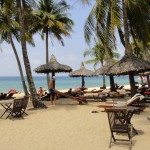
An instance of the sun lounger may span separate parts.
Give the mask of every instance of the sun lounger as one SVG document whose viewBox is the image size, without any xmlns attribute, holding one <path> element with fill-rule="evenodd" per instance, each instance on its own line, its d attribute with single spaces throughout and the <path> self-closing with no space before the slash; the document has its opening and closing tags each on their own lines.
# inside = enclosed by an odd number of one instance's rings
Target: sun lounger
<svg viewBox="0 0 150 150">
<path fill-rule="evenodd" d="M 125 102 L 119 102 L 121 101 L 115 102 L 108 102 L 102 103 L 99 105 L 98 106 L 98 107 L 105 108 L 110 108 L 114 106 L 136 106 L 141 107 L 142 110 L 144 107 L 148 107 L 144 104 L 145 105 L 142 104 L 141 106 L 141 102 L 144 97 L 144 96 L 138 93 L 139 94 L 136 94 L 131 98 Z"/>
<path fill-rule="evenodd" d="M 88 95 L 86 96 L 81 96 L 84 98 L 88 101 L 91 100 L 93 103 L 93 101 L 100 102 L 105 102 L 107 97 L 107 96 L 104 95 L 100 96 L 90 95 L 92 96 Z"/>
<path fill-rule="evenodd" d="M 6 97 L 5 99 L 9 99 L 13 97 L 12 96 L 15 94 L 13 93 L 9 93 Z"/>
<path fill-rule="evenodd" d="M 1 99 L 6 100 L 10 99 L 10 97 L 11 99 L 14 94 L 15 93 L 7 93 L 9 94 L 5 93 L 1 95 Z"/>
<path fill-rule="evenodd" d="M 57 90 L 55 90 L 55 93 L 59 95 L 63 95 L 62 96 L 70 98 L 79 102 L 79 104 L 85 103 L 86 105 L 87 103 L 86 98 L 79 96 L 81 97 L 77 97 L 71 96 L 67 94 L 65 94 Z"/>
</svg>

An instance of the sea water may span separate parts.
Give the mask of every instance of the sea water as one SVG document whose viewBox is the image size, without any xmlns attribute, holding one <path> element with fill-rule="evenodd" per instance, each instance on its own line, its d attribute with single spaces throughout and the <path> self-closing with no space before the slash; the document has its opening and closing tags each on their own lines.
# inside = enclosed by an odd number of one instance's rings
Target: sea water
<svg viewBox="0 0 150 150">
<path fill-rule="evenodd" d="M 7 92 L 11 89 L 13 89 L 17 90 L 21 92 L 23 92 L 23 90 L 21 80 L 22 79 L 18 76 L 4 76 L 6 77 L 1 76 L 0 79 L 0 92 Z M 81 83 L 82 81 L 81 77 L 77 77 L 61 76 L 56 76 L 56 81 L 55 86 L 56 84 L 56 89 L 60 90 L 65 89 L 81 87 Z M 101 87 L 103 84 L 102 76 L 97 76 L 99 77 L 85 77 L 85 87 L 89 88 L 90 87 Z M 34 76 L 33 78 L 35 85 L 35 86 L 38 91 L 39 87 L 43 87 L 47 89 L 48 89 L 47 86 L 46 76 Z M 129 85 L 129 77 L 127 76 L 115 76 L 114 79 L 115 83 L 116 83 L 119 85 Z M 106 76 L 106 86 L 110 86 L 109 78 L 110 77 Z M 135 77 L 135 81 L 138 82 L 138 77 Z M 26 84 L 28 88 L 28 85 L 27 81 L 26 79 Z"/>
</svg>

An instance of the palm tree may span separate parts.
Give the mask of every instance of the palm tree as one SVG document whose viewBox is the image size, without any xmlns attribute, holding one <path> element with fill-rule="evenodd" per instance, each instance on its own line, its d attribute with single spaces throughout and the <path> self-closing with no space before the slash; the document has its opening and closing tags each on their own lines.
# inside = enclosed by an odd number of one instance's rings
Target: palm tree
<svg viewBox="0 0 150 150">
<path fill-rule="evenodd" d="M 135 38 L 135 43 L 133 40 L 131 43 L 132 48 L 133 52 L 133 54 L 139 58 L 144 60 L 149 61 L 150 53 L 150 43 L 143 43 L 143 41 L 136 39 Z M 145 50 L 146 48 L 146 52 Z"/>
<path fill-rule="evenodd" d="M 25 26 L 25 20 L 26 22 L 25 18 L 26 18 L 24 14 L 25 14 L 25 11 L 23 11 L 23 7 L 25 10 L 25 2 L 27 1 L 23 0 L 18 0 L 16 1 L 17 7 L 17 13 L 19 17 L 20 29 L 20 36 L 22 49 L 23 57 L 26 73 L 29 86 L 31 98 L 32 98 L 32 102 L 34 107 L 37 108 L 41 108 L 45 107 L 43 108 L 47 107 L 41 102 L 40 101 L 39 97 L 37 95 L 36 89 L 34 84 L 32 74 L 29 60 L 27 50 L 26 42 L 25 33 L 26 33 L 25 30 L 26 29 Z"/>
<path fill-rule="evenodd" d="M 101 63 L 102 67 L 104 66 L 104 62 L 107 61 L 106 53 L 105 49 L 106 50 L 102 43 L 100 39 L 96 40 L 98 41 L 95 40 L 95 44 L 94 47 L 88 50 L 84 51 L 84 57 L 89 56 L 93 57 L 93 59 L 85 61 L 87 63 L 94 63 L 94 69 L 95 67 L 98 63 Z M 110 53 L 111 57 L 114 58 L 119 58 L 120 55 L 118 53 L 114 52 L 111 50 Z M 105 75 L 103 75 L 103 88 L 107 87 L 106 86 L 105 79 Z"/>
<path fill-rule="evenodd" d="M 23 88 L 25 95 L 28 95 L 27 87 L 25 81 L 23 73 L 22 68 L 20 61 L 15 45 L 13 41 L 12 34 L 18 41 L 20 40 L 19 37 L 18 32 L 19 26 L 18 22 L 15 21 L 15 15 L 16 15 L 14 4 L 7 1 L 3 2 L 5 3 L 1 3 L 0 14 L 0 28 L 1 42 L 6 41 L 8 43 L 10 43 L 14 52 L 18 66 L 19 70 L 22 83 L 23 87 Z"/>
<path fill-rule="evenodd" d="M 129 38 L 131 34 L 133 39 L 136 37 L 137 38 L 145 37 L 142 39 L 146 39 L 148 36 L 148 39 L 150 39 L 150 35 L 149 33 L 150 29 L 149 24 L 149 1 L 147 0 L 139 1 L 141 0 L 135 0 L 134 2 L 131 0 L 120 0 L 116 1 L 112 0 L 96 0 L 95 6 L 97 7 L 97 5 L 99 9 L 93 9 L 96 10 L 94 13 L 96 19 L 96 23 L 91 19 L 88 27 L 95 30 L 95 26 L 96 27 L 98 27 L 99 31 L 103 31 L 103 27 L 104 29 L 108 29 L 108 28 L 104 28 L 107 23 L 105 25 L 105 21 L 108 21 L 109 25 L 112 25 L 106 27 L 112 27 L 108 30 L 107 34 L 110 31 L 111 34 L 114 35 L 114 32 L 115 22 L 117 23 L 117 21 L 114 22 L 114 18 L 119 18 L 123 20 L 124 34 L 122 34 L 123 40 L 121 40 L 123 44 L 125 47 L 125 55 L 128 56 L 132 56 L 133 54 Z M 133 94 L 137 91 L 136 90 L 134 82 L 134 78 L 133 75 L 129 74 L 130 83 L 131 87 L 131 91 Z M 111 9 L 112 10 L 116 10 L 114 8 L 118 8 L 118 12 L 123 12 L 121 14 L 116 11 L 114 11 L 117 13 L 112 13 Z M 140 17 L 136 14 L 139 14 L 140 15 L 142 19 L 142 24 L 141 21 L 138 17 Z M 102 40 L 103 36 L 101 34 L 101 32 L 99 32 L 99 36 L 101 37 Z M 88 2 L 91 0 L 81 0 L 84 1 Z M 90 35 L 91 37 L 92 33 L 90 30 Z M 97 26 L 97 23 L 101 25 L 99 26 Z M 144 27 L 145 31 L 143 33 L 143 29 Z M 104 7 L 99 7 L 102 6 Z M 106 18 L 107 15 L 107 20 Z M 121 33 L 123 32 L 118 32 Z M 109 16 L 110 14 L 110 18 Z M 98 19 L 97 17 L 98 15 Z"/>
<path fill-rule="evenodd" d="M 150 45 L 148 42 L 147 44 L 143 43 L 144 42 L 136 39 L 134 39 L 135 41 L 136 42 L 132 41 L 131 44 L 133 52 L 133 54 L 139 58 L 144 60 L 149 61 L 150 53 Z M 144 83 L 142 75 L 141 74 L 139 75 L 141 82 L 142 86 Z M 147 49 L 146 51 L 144 50 Z"/>
<path fill-rule="evenodd" d="M 70 36 L 70 33 L 68 32 L 72 31 L 73 20 L 72 22 L 72 20 L 68 18 L 68 14 L 66 13 L 69 8 L 69 6 L 66 2 L 62 0 L 59 2 L 55 2 L 52 0 L 40 0 L 39 3 L 38 9 L 33 11 L 33 14 L 37 20 L 34 26 L 33 32 L 41 31 L 42 33 L 42 38 L 43 38 L 45 34 L 46 38 L 46 41 L 45 39 L 46 45 L 46 63 L 48 63 L 49 59 L 49 52 L 48 47 L 49 47 L 48 43 L 49 39 L 49 34 L 50 36 L 50 37 L 54 37 L 59 41 L 60 41 L 63 46 L 64 44 L 62 35 L 63 36 Z M 48 73 L 47 76 L 47 84 L 48 84 L 50 79 Z"/>
<path fill-rule="evenodd" d="M 101 63 L 102 67 L 104 65 L 105 57 L 105 50 L 101 42 L 100 41 L 99 39 L 97 43 L 96 42 L 93 48 L 86 50 L 85 50 L 83 55 L 85 56 L 83 57 L 90 56 L 94 58 L 86 61 L 85 62 L 85 63 L 90 64 L 90 63 L 94 63 L 94 68 L 96 67 L 98 63 Z M 103 88 L 106 88 L 106 84 L 105 75 L 103 75 Z"/>
<path fill-rule="evenodd" d="M 85 35 L 85 39 L 88 44 L 90 44 L 92 37 L 93 37 L 97 36 L 101 41 L 105 50 L 105 56 L 106 64 L 107 64 L 113 61 L 112 56 L 113 56 L 112 53 L 115 53 L 111 50 L 113 49 L 114 50 L 116 49 L 115 42 L 115 38 L 114 33 L 115 27 L 116 25 L 119 29 L 121 25 L 120 14 L 120 8 L 119 4 L 115 5 L 113 2 L 109 1 L 105 1 L 97 2 L 97 0 L 87 19 L 85 24 L 84 31 Z M 110 80 L 111 90 L 114 91 L 115 91 L 114 79 L 113 76 L 110 76 Z M 107 4 L 109 5 L 106 5 Z"/>
</svg>

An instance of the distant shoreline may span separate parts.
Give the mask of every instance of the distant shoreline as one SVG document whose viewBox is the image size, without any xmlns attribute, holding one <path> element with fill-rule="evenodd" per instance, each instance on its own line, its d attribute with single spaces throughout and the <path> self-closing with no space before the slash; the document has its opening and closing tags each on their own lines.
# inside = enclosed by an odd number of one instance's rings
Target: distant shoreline
<svg viewBox="0 0 150 150">
<path fill-rule="evenodd" d="M 0 76 L 0 92 L 8 92 L 10 89 L 14 89 L 18 91 L 23 92 L 23 89 L 20 77 L 18 76 L 3 76 L 5 77 Z M 72 78 L 67 76 L 57 76 L 56 74 L 56 89 L 59 90 L 65 90 L 65 91 L 69 89 L 70 88 L 74 89 L 75 88 L 81 87 L 81 77 L 76 78 Z M 99 88 L 103 86 L 103 83 L 102 76 L 98 76 L 100 77 L 85 77 L 85 87 L 90 88 Z M 33 78 L 35 85 L 37 91 L 40 88 L 38 87 L 42 87 L 48 90 L 47 85 L 46 77 L 44 76 L 33 76 Z M 114 79 L 115 83 L 116 83 L 119 85 L 129 85 L 129 80 L 128 76 L 125 76 L 121 77 L 115 76 Z M 109 87 L 110 85 L 109 78 L 107 75 L 106 80 L 106 86 Z M 140 81 L 135 78 L 136 79 L 135 81 L 140 83 Z M 28 87 L 27 81 L 26 84 Z"/>
</svg>

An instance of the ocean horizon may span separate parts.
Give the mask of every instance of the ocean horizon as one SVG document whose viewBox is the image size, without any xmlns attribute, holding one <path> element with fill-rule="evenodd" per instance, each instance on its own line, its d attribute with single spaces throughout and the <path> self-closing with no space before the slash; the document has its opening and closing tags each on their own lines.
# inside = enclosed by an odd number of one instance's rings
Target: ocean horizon
<svg viewBox="0 0 150 150">
<path fill-rule="evenodd" d="M 11 89 L 13 89 L 17 90 L 21 92 L 23 92 L 23 89 L 20 76 L 0 76 L 0 92 L 7 92 Z M 56 84 L 55 82 L 56 88 L 57 90 L 61 90 L 65 89 L 81 87 L 81 77 L 77 77 L 61 76 L 56 76 Z M 85 87 L 89 88 L 92 87 L 101 87 L 103 84 L 102 80 L 102 76 L 97 76 L 99 77 L 85 77 Z M 48 89 L 47 86 L 46 76 L 33 76 L 33 81 L 34 79 L 35 86 L 37 90 L 41 87 Z M 127 76 L 114 76 L 114 82 L 118 84 L 119 85 L 129 85 L 129 77 Z M 110 86 L 109 78 L 110 77 L 106 76 L 106 86 Z M 141 82 L 138 79 L 137 75 L 135 78 L 136 83 L 137 82 Z M 25 77 L 27 88 L 28 86 L 28 84 L 26 79 Z"/>
</svg>

